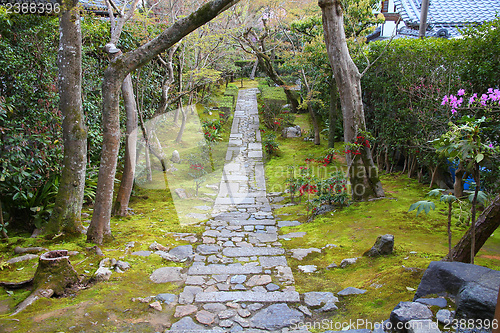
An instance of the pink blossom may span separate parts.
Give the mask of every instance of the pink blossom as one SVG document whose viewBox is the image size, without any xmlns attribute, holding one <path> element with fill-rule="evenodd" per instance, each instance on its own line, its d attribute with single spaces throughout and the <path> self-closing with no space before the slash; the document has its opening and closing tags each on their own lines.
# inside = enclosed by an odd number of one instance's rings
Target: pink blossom
<svg viewBox="0 0 500 333">
<path fill-rule="evenodd" d="M 477 98 L 477 94 L 475 92 L 469 99 L 469 105 L 473 103 L 474 103 L 475 99 Z"/>
<path fill-rule="evenodd" d="M 446 94 L 443 98 L 441 105 L 446 105 L 446 104 L 449 100 L 447 95 Z"/>
<path fill-rule="evenodd" d="M 482 106 L 486 106 L 486 100 L 487 102 L 489 98 L 488 95 L 484 94 L 482 94 L 481 97 L 481 102 L 480 102 Z"/>
<path fill-rule="evenodd" d="M 451 109 L 452 115 L 453 115 L 458 111 L 456 109 Z"/>
<path fill-rule="evenodd" d="M 460 89 L 460 91 L 459 89 L 457 95 L 459 96 L 463 96 L 465 94 L 465 90 L 464 89 Z"/>
</svg>

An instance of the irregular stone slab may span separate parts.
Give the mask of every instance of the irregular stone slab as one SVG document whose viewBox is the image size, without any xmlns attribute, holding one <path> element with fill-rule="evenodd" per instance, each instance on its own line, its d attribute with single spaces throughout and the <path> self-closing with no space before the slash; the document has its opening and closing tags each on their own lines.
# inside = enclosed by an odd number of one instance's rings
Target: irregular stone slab
<svg viewBox="0 0 500 333">
<path fill-rule="evenodd" d="M 224 292 L 202 293 L 197 294 L 195 298 L 195 302 L 199 303 L 210 302 L 227 302 L 231 301 L 248 302 L 260 302 L 264 303 L 277 302 L 300 302 L 300 297 L 298 293 L 293 291 L 285 292 L 266 292 L 240 291 L 233 291 L 231 292 Z"/>
<path fill-rule="evenodd" d="M 221 250 L 221 247 L 217 245 L 210 245 L 202 244 L 197 246 L 196 251 L 201 254 L 204 255 L 216 254 L 217 253 Z"/>
<path fill-rule="evenodd" d="M 176 262 L 180 262 L 179 258 L 168 253 L 160 250 L 161 251 L 157 251 L 153 253 L 157 255 L 158 255 L 163 259 L 170 261 Z"/>
<path fill-rule="evenodd" d="M 269 331 L 277 330 L 282 328 L 287 327 L 304 320 L 304 314 L 301 312 L 294 309 L 290 309 L 287 304 L 274 304 L 262 310 L 257 313 L 250 319 L 250 323 L 251 327 L 257 328 Z"/>
<path fill-rule="evenodd" d="M 210 325 L 214 322 L 215 318 L 215 314 L 212 313 L 205 310 L 200 310 L 202 311 L 197 312 L 195 316 L 197 321 L 202 324 L 206 325 Z"/>
<path fill-rule="evenodd" d="M 150 279 L 153 283 L 158 283 L 179 282 L 184 280 L 184 278 L 181 274 L 182 267 L 163 267 L 156 270 L 151 274 Z"/>
<path fill-rule="evenodd" d="M 441 308 L 443 308 L 447 306 L 447 302 L 445 298 L 420 298 L 415 300 L 415 302 L 421 303 L 427 305 L 433 306 L 437 306 Z"/>
<path fill-rule="evenodd" d="M 180 305 L 182 306 L 177 306 L 176 310 L 173 316 L 177 318 L 187 316 L 197 311 L 198 309 L 196 306 L 192 305 Z"/>
<path fill-rule="evenodd" d="M 300 265 L 299 264 L 298 269 L 305 273 L 313 273 L 317 270 L 317 266 L 315 265 Z"/>
<path fill-rule="evenodd" d="M 227 319 L 232 317 L 236 315 L 237 311 L 233 309 L 227 309 L 229 310 L 225 310 L 218 313 L 218 317 L 221 319 Z"/>
<path fill-rule="evenodd" d="M 109 268 L 105 267 L 99 267 L 95 273 L 94 274 L 94 278 L 98 281 L 108 281 L 110 278 L 112 274 L 112 272 Z"/>
<path fill-rule="evenodd" d="M 270 283 L 266 285 L 267 292 L 268 291 L 276 291 L 280 289 L 281 288 L 277 285 L 273 283 Z"/>
<path fill-rule="evenodd" d="M 246 318 L 250 316 L 251 314 L 251 312 L 250 311 L 246 309 L 241 308 L 237 310 L 239 316 L 244 317 L 242 318 Z"/>
<path fill-rule="evenodd" d="M 236 284 L 240 284 L 246 281 L 247 276 L 245 275 L 234 275 L 236 276 L 232 276 L 230 282 Z"/>
<path fill-rule="evenodd" d="M 277 234 L 275 233 L 253 233 L 250 238 L 254 238 L 257 242 L 267 243 L 268 242 L 275 242 L 277 239 Z"/>
<path fill-rule="evenodd" d="M 28 253 L 35 254 L 44 251 L 48 251 L 48 249 L 41 247 L 30 247 L 24 248 L 17 246 L 16 246 L 14 250 L 15 255 L 16 254 L 21 254 Z"/>
<path fill-rule="evenodd" d="M 204 291 L 203 290 L 202 288 L 197 286 L 186 286 L 179 296 L 179 303 L 182 304 L 189 304 L 193 303 L 195 295 Z"/>
<path fill-rule="evenodd" d="M 340 264 L 340 268 L 346 268 L 346 267 L 356 263 L 358 259 L 359 258 L 346 258 L 348 259 L 343 259 Z"/>
<path fill-rule="evenodd" d="M 150 307 L 158 311 L 162 311 L 162 307 L 160 302 L 158 301 L 156 301 L 154 302 L 150 304 L 149 303 L 149 307 Z"/>
<path fill-rule="evenodd" d="M 312 307 L 320 307 L 330 303 L 334 303 L 339 302 L 339 299 L 335 296 L 334 296 L 332 292 L 306 292 L 308 293 L 304 293 L 304 302 L 307 306 Z"/>
<path fill-rule="evenodd" d="M 249 304 L 247 307 L 248 310 L 253 312 L 254 311 L 260 310 L 264 305 L 265 304 L 257 303 L 251 303 L 253 304 Z"/>
<path fill-rule="evenodd" d="M 190 317 L 183 317 L 182 319 L 172 325 L 170 329 L 170 332 L 177 333 L 177 332 L 182 333 L 203 331 L 206 330 L 204 326 L 194 323 L 193 319 Z"/>
<path fill-rule="evenodd" d="M 298 310 L 305 314 L 306 316 L 311 317 L 312 315 L 312 313 L 306 306 L 302 305 L 298 307 Z"/>
<path fill-rule="evenodd" d="M 239 257 L 244 256 L 242 257 L 253 256 L 268 256 L 283 255 L 285 252 L 285 250 L 281 248 L 273 248 L 263 247 L 259 248 L 251 247 L 237 247 L 233 248 L 227 248 L 223 249 L 223 255 L 230 257 Z"/>
<path fill-rule="evenodd" d="M 202 276 L 188 276 L 185 282 L 185 284 L 190 285 L 203 285 L 205 282 L 205 278 Z"/>
<path fill-rule="evenodd" d="M 291 227 L 300 225 L 302 224 L 298 221 L 278 221 L 278 227 Z"/>
<path fill-rule="evenodd" d="M 363 256 L 377 257 L 379 256 L 392 254 L 394 246 L 394 236 L 390 234 L 385 234 L 387 235 L 382 235 L 377 238 L 375 243 L 372 248 L 364 253 Z"/>
<path fill-rule="evenodd" d="M 262 267 L 253 265 L 241 265 L 239 262 L 234 264 L 227 265 L 219 264 L 211 264 L 207 266 L 201 266 L 203 265 L 195 266 L 191 266 L 188 271 L 188 275 L 200 275 L 227 274 L 258 274 L 262 272 Z M 227 249 L 233 249 L 232 247 Z"/>
<path fill-rule="evenodd" d="M 321 253 L 321 250 L 317 248 L 312 248 L 304 249 L 298 248 L 300 249 L 293 249 L 291 250 L 292 254 L 292 257 L 298 260 L 302 260 L 303 259 L 309 254 L 314 252 L 317 253 Z"/>
<path fill-rule="evenodd" d="M 276 274 L 279 281 L 284 282 L 290 283 L 294 283 L 294 279 L 292 271 L 290 267 L 286 266 L 276 266 L 277 272 L 277 274 Z"/>
<path fill-rule="evenodd" d="M 157 300 L 164 303 L 168 305 L 176 302 L 178 298 L 177 295 L 172 294 L 168 293 L 163 293 L 159 294 L 155 297 L 156 299 Z"/>
<path fill-rule="evenodd" d="M 267 268 L 279 266 L 287 266 L 286 256 L 261 256 L 260 258 L 259 256 L 259 261 L 262 267 Z"/>
<path fill-rule="evenodd" d="M 441 333 L 441 332 L 438 327 L 437 323 L 429 319 L 425 319 L 427 320 L 412 320 L 408 322 L 405 326 L 407 326 L 407 332 L 410 333 Z"/>
<path fill-rule="evenodd" d="M 248 287 L 259 286 L 265 285 L 272 282 L 271 276 L 269 275 L 254 275 L 245 283 Z"/>
<path fill-rule="evenodd" d="M 227 281 L 227 280 L 229 276 L 228 274 L 216 274 L 218 275 L 213 275 L 213 279 L 217 282 L 223 282 Z"/>
<path fill-rule="evenodd" d="M 152 254 L 152 251 L 137 251 L 130 254 L 133 255 L 138 256 L 142 256 L 146 257 Z"/>
<path fill-rule="evenodd" d="M 215 313 L 219 313 L 226 310 L 226 306 L 222 304 L 218 303 L 208 303 L 204 305 L 203 304 L 203 309 Z"/>
<path fill-rule="evenodd" d="M 206 220 L 208 218 L 206 214 L 198 213 L 191 212 L 191 213 L 186 214 L 185 217 L 190 218 L 197 220 Z"/>
<path fill-rule="evenodd" d="M 18 263 L 19 262 L 31 260 L 39 257 L 38 255 L 32 254 L 27 254 L 22 256 L 21 256 L 9 259 L 8 261 L 7 259 L 7 263 L 10 264 Z"/>
<path fill-rule="evenodd" d="M 223 320 L 219 322 L 219 326 L 223 327 L 224 328 L 229 328 L 233 326 L 234 322 L 230 320 L 226 320 L 228 319 L 224 320 Z"/>
<path fill-rule="evenodd" d="M 352 287 L 348 287 L 337 293 L 337 295 L 343 296 L 354 295 L 362 294 L 366 293 L 366 290 L 356 288 Z"/>
<path fill-rule="evenodd" d="M 284 239 L 299 238 L 304 236 L 308 233 L 304 232 L 294 232 L 290 233 L 282 235 L 279 236 L 280 239 Z"/>
<path fill-rule="evenodd" d="M 180 261 L 185 260 L 186 260 L 191 257 L 194 256 L 194 253 L 192 245 L 185 245 L 181 246 L 178 246 L 174 248 L 169 251 L 169 254 L 174 256 L 178 258 Z"/>
<path fill-rule="evenodd" d="M 433 315 L 431 310 L 426 306 L 420 303 L 412 302 L 400 302 L 393 310 L 390 315 L 390 320 L 393 326 L 393 327 L 397 327 L 403 325 L 412 320 L 431 319 Z"/>
</svg>

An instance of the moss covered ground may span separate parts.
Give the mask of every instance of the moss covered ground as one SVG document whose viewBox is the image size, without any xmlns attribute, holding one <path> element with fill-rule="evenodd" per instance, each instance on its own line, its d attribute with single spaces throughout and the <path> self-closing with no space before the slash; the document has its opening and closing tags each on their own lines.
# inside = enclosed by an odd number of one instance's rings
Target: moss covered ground
<svg viewBox="0 0 500 333">
<path fill-rule="evenodd" d="M 296 220 L 303 223 L 299 226 L 283 228 L 279 233 L 306 232 L 305 237 L 282 240 L 285 249 L 306 248 L 324 248 L 328 243 L 337 246 L 323 249 L 321 253 L 311 253 L 301 261 L 288 257 L 288 262 L 294 273 L 297 291 L 301 293 L 312 291 L 330 291 L 336 293 L 347 287 L 355 287 L 367 290 L 365 294 L 340 298 L 340 308 L 329 318 L 334 322 L 346 322 L 362 319 L 374 322 L 387 319 L 392 309 L 401 301 L 411 301 L 424 271 L 431 261 L 441 260 L 447 253 L 447 207 L 436 199 L 436 210 L 426 215 L 422 213 L 417 218 L 415 212 L 408 212 L 409 206 L 416 201 L 423 200 L 429 191 L 428 186 L 399 173 L 380 175 L 387 198 L 370 202 L 352 203 L 347 207 L 318 216 L 309 223 L 305 194 L 300 204 L 288 205 L 291 201 L 290 196 L 285 194 L 285 200 L 278 204 L 286 206 L 274 210 L 275 216 L 283 220 Z M 345 170 L 345 160 L 340 154 L 328 167 L 315 163 L 308 163 L 305 159 L 325 157 L 327 150 L 327 140 L 323 137 L 322 144 L 318 146 L 301 138 L 285 138 L 278 139 L 280 153 L 267 159 L 266 170 L 267 192 L 283 192 L 287 189 L 286 182 L 290 166 L 298 170 L 301 166 L 312 168 L 315 175 L 324 175 L 336 170 Z M 476 257 L 476 264 L 500 270 L 500 232 L 492 235 Z M 363 253 L 372 247 L 378 235 L 394 234 L 395 246 L 393 255 L 377 258 L 362 257 Z M 453 219 L 453 246 L 466 231 L 466 227 L 457 226 L 459 213 L 455 213 Z M 325 269 L 332 263 L 339 265 L 343 259 L 359 257 L 357 263 L 344 269 Z M 295 122 L 307 131 L 311 128 L 307 114 L 298 114 Z M 301 273 L 297 265 L 316 265 L 319 270 L 314 273 Z"/>
<path fill-rule="evenodd" d="M 446 221 L 446 207 L 438 202 L 436 211 L 416 217 L 414 212 L 407 213 L 410 204 L 423 198 L 428 191 L 427 186 L 400 174 L 382 175 L 382 182 L 388 198 L 374 202 L 354 203 L 345 208 L 316 217 L 313 221 L 307 222 L 307 211 L 303 203 L 275 209 L 275 215 L 284 220 L 299 220 L 303 225 L 281 229 L 281 233 L 306 231 L 305 237 L 281 241 L 286 249 L 315 247 L 321 248 L 330 243 L 336 246 L 311 254 L 300 261 L 289 257 L 288 261 L 294 272 L 297 290 L 301 293 L 311 291 L 328 291 L 337 292 L 349 286 L 367 289 L 367 294 L 341 298 L 339 310 L 329 314 L 329 319 L 342 322 L 350 320 L 365 319 L 377 321 L 386 319 L 397 302 L 411 300 L 424 270 L 431 260 L 440 260 L 447 252 Z M 189 243 L 173 237 L 175 232 L 203 233 L 203 229 L 194 224 L 187 225 L 179 222 L 176 206 L 172 197 L 176 195 L 162 185 L 136 187 L 130 204 L 132 214 L 126 218 L 113 217 L 110 223 L 115 240 L 101 247 L 105 256 L 125 260 L 131 264 L 131 269 L 122 274 L 114 273 L 109 281 L 89 285 L 83 289 L 68 293 L 66 297 L 39 300 L 17 316 L 8 316 L 17 304 L 27 297 L 30 291 L 23 289 L 10 291 L 0 290 L 0 332 L 152 332 L 161 331 L 174 321 L 172 308 L 165 307 L 161 313 L 148 307 L 148 303 L 132 302 L 132 298 L 171 292 L 179 294 L 182 287 L 175 283 L 155 284 L 150 282 L 149 277 L 154 270 L 163 266 L 184 265 L 164 262 L 159 256 L 140 257 L 130 255 L 131 251 L 146 250 L 153 241 L 171 247 Z M 37 260 L 8 265 L 4 262 L 14 256 L 14 247 L 41 246 L 51 250 L 62 249 L 78 251 L 78 255 L 71 257 L 71 261 L 79 275 L 88 279 L 97 268 L 101 259 L 86 241 L 84 236 L 74 239 L 57 238 L 49 241 L 41 237 L 29 238 L 29 234 L 11 232 L 9 240 L 0 242 L 0 281 L 21 281 L 31 278 L 36 270 Z M 305 159 L 311 157 L 319 158 L 326 154 L 326 141 L 319 146 L 300 138 L 294 139 L 278 139 L 281 153 L 265 161 L 268 192 L 284 191 L 289 166 L 306 166 Z M 338 265 L 343 258 L 359 257 L 372 246 L 377 236 L 387 233 L 395 235 L 395 250 L 393 255 L 374 259 L 363 257 L 354 265 L 344 269 L 325 270 L 333 261 Z M 500 270 L 500 235 L 497 231 L 488 241 L 477 256 L 477 264 Z M 192 196 L 183 202 L 187 208 L 207 203 L 199 198 L 210 194 L 204 184 L 211 184 L 212 180 L 207 180 L 200 189 L 199 197 Z M 315 273 L 299 273 L 297 265 L 315 264 L 320 269 Z M 295 122 L 305 129 L 309 128 L 308 115 L 298 114 Z M 326 170 L 342 170 L 345 166 L 341 155 Z M 190 192 L 194 191 L 192 179 L 185 177 L 179 184 Z M 466 229 L 453 226 L 453 241 L 457 242 Z M 164 183 L 163 175 L 157 167 L 152 174 L 157 184 Z M 216 118 L 218 114 L 207 114 L 204 108 L 197 108 L 201 119 Z M 85 226 L 89 223 L 93 207 L 86 207 L 84 212 Z M 243 81 L 244 88 L 257 88 L 257 81 Z M 180 173 L 187 173 L 186 165 L 176 165 Z M 133 241 L 136 245 L 126 253 L 126 244 Z M 225 141 L 229 135 L 230 120 L 223 135 Z M 286 195 L 282 204 L 290 203 L 290 198 Z M 323 166 L 308 165 L 324 171 Z M 213 99 L 215 104 L 222 92 Z M 190 140 L 189 134 L 184 140 Z"/>
</svg>

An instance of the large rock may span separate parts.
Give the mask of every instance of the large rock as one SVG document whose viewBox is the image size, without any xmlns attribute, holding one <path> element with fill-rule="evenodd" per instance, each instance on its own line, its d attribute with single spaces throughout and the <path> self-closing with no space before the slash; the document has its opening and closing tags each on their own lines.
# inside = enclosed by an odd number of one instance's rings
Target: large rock
<svg viewBox="0 0 500 333">
<path fill-rule="evenodd" d="M 206 330 L 204 326 L 195 323 L 191 317 L 183 317 L 182 319 L 172 325 L 170 329 L 170 332 L 177 332 L 181 333 L 192 332 L 196 332 Z"/>
<path fill-rule="evenodd" d="M 181 161 L 179 152 L 176 150 L 175 149 L 172 153 L 171 161 L 174 163 L 180 163 Z"/>
<path fill-rule="evenodd" d="M 431 262 L 429 266 L 425 272 L 415 295 L 414 300 L 430 294 L 434 294 L 443 295 L 450 294 L 454 296 L 456 300 L 456 318 L 485 319 L 493 319 L 498 293 L 498 287 L 500 284 L 500 272 L 484 267 L 458 262 L 440 262 Z"/>
<path fill-rule="evenodd" d="M 335 296 L 334 296 L 332 292 L 308 292 L 304 294 L 304 303 L 308 306 L 312 308 L 318 308 L 319 306 L 318 312 L 324 312 L 338 309 L 337 308 L 336 303 L 340 300 Z"/>
<path fill-rule="evenodd" d="M 392 254 L 394 246 L 394 236 L 390 234 L 386 234 L 378 237 L 375 243 L 371 249 L 367 251 L 363 254 L 365 256 L 376 257 L 384 255 L 388 255 Z"/>
<path fill-rule="evenodd" d="M 287 127 L 282 130 L 282 136 L 285 138 L 294 138 L 301 137 L 301 130 L 300 126 L 297 125 L 292 127 Z"/>
<path fill-rule="evenodd" d="M 414 320 L 422 320 L 431 319 L 433 315 L 432 311 L 426 306 L 420 303 L 414 302 L 400 302 L 393 310 L 390 315 L 390 321 L 393 327 L 399 332 L 407 332 L 405 326 L 409 321 Z"/>
<path fill-rule="evenodd" d="M 168 253 L 176 257 L 181 261 L 189 259 L 192 257 L 194 257 L 194 253 L 192 245 L 181 245 L 183 246 L 178 246 L 170 250 Z"/>
<path fill-rule="evenodd" d="M 151 274 L 150 279 L 152 282 L 157 283 L 178 282 L 182 281 L 186 278 L 185 277 L 181 275 L 181 267 L 163 267 L 156 270 Z"/>
<path fill-rule="evenodd" d="M 269 331 L 277 330 L 286 327 L 290 326 L 299 322 L 303 322 L 304 318 L 304 314 L 299 311 L 294 309 L 290 309 L 287 304 L 281 303 L 270 305 L 270 306 L 260 311 L 253 316 L 250 320 L 250 324 L 252 327 L 261 329 Z"/>
</svg>

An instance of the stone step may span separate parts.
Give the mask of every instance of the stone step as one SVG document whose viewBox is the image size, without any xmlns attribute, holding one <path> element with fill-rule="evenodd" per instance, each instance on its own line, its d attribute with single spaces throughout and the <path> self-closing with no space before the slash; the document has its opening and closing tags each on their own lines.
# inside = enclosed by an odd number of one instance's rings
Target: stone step
<svg viewBox="0 0 500 333">
<path fill-rule="evenodd" d="M 262 266 L 250 265 L 251 264 L 241 265 L 239 262 L 238 263 L 226 265 L 222 264 L 211 264 L 206 266 L 204 265 L 195 265 L 191 266 L 188 270 L 188 275 L 211 275 L 228 274 L 232 275 L 249 274 L 255 274 L 262 273 Z"/>
<path fill-rule="evenodd" d="M 269 256 L 282 255 L 286 252 L 283 248 L 265 247 L 236 247 L 232 248 L 223 248 L 223 255 L 230 257 L 239 257 L 260 256 Z"/>
<path fill-rule="evenodd" d="M 220 291 L 222 292 L 204 292 L 196 294 L 195 299 L 195 303 L 224 302 L 234 301 L 245 302 L 260 302 L 264 303 L 285 302 L 295 303 L 296 302 L 300 302 L 300 297 L 299 293 L 295 291 L 273 292 L 262 292 L 244 291 L 226 292 Z"/>
<path fill-rule="evenodd" d="M 268 219 L 250 220 L 242 220 L 237 219 L 230 221 L 229 220 L 229 224 L 233 226 L 237 226 L 254 225 L 263 225 L 272 226 L 276 225 L 276 220 L 272 219 Z"/>
</svg>

